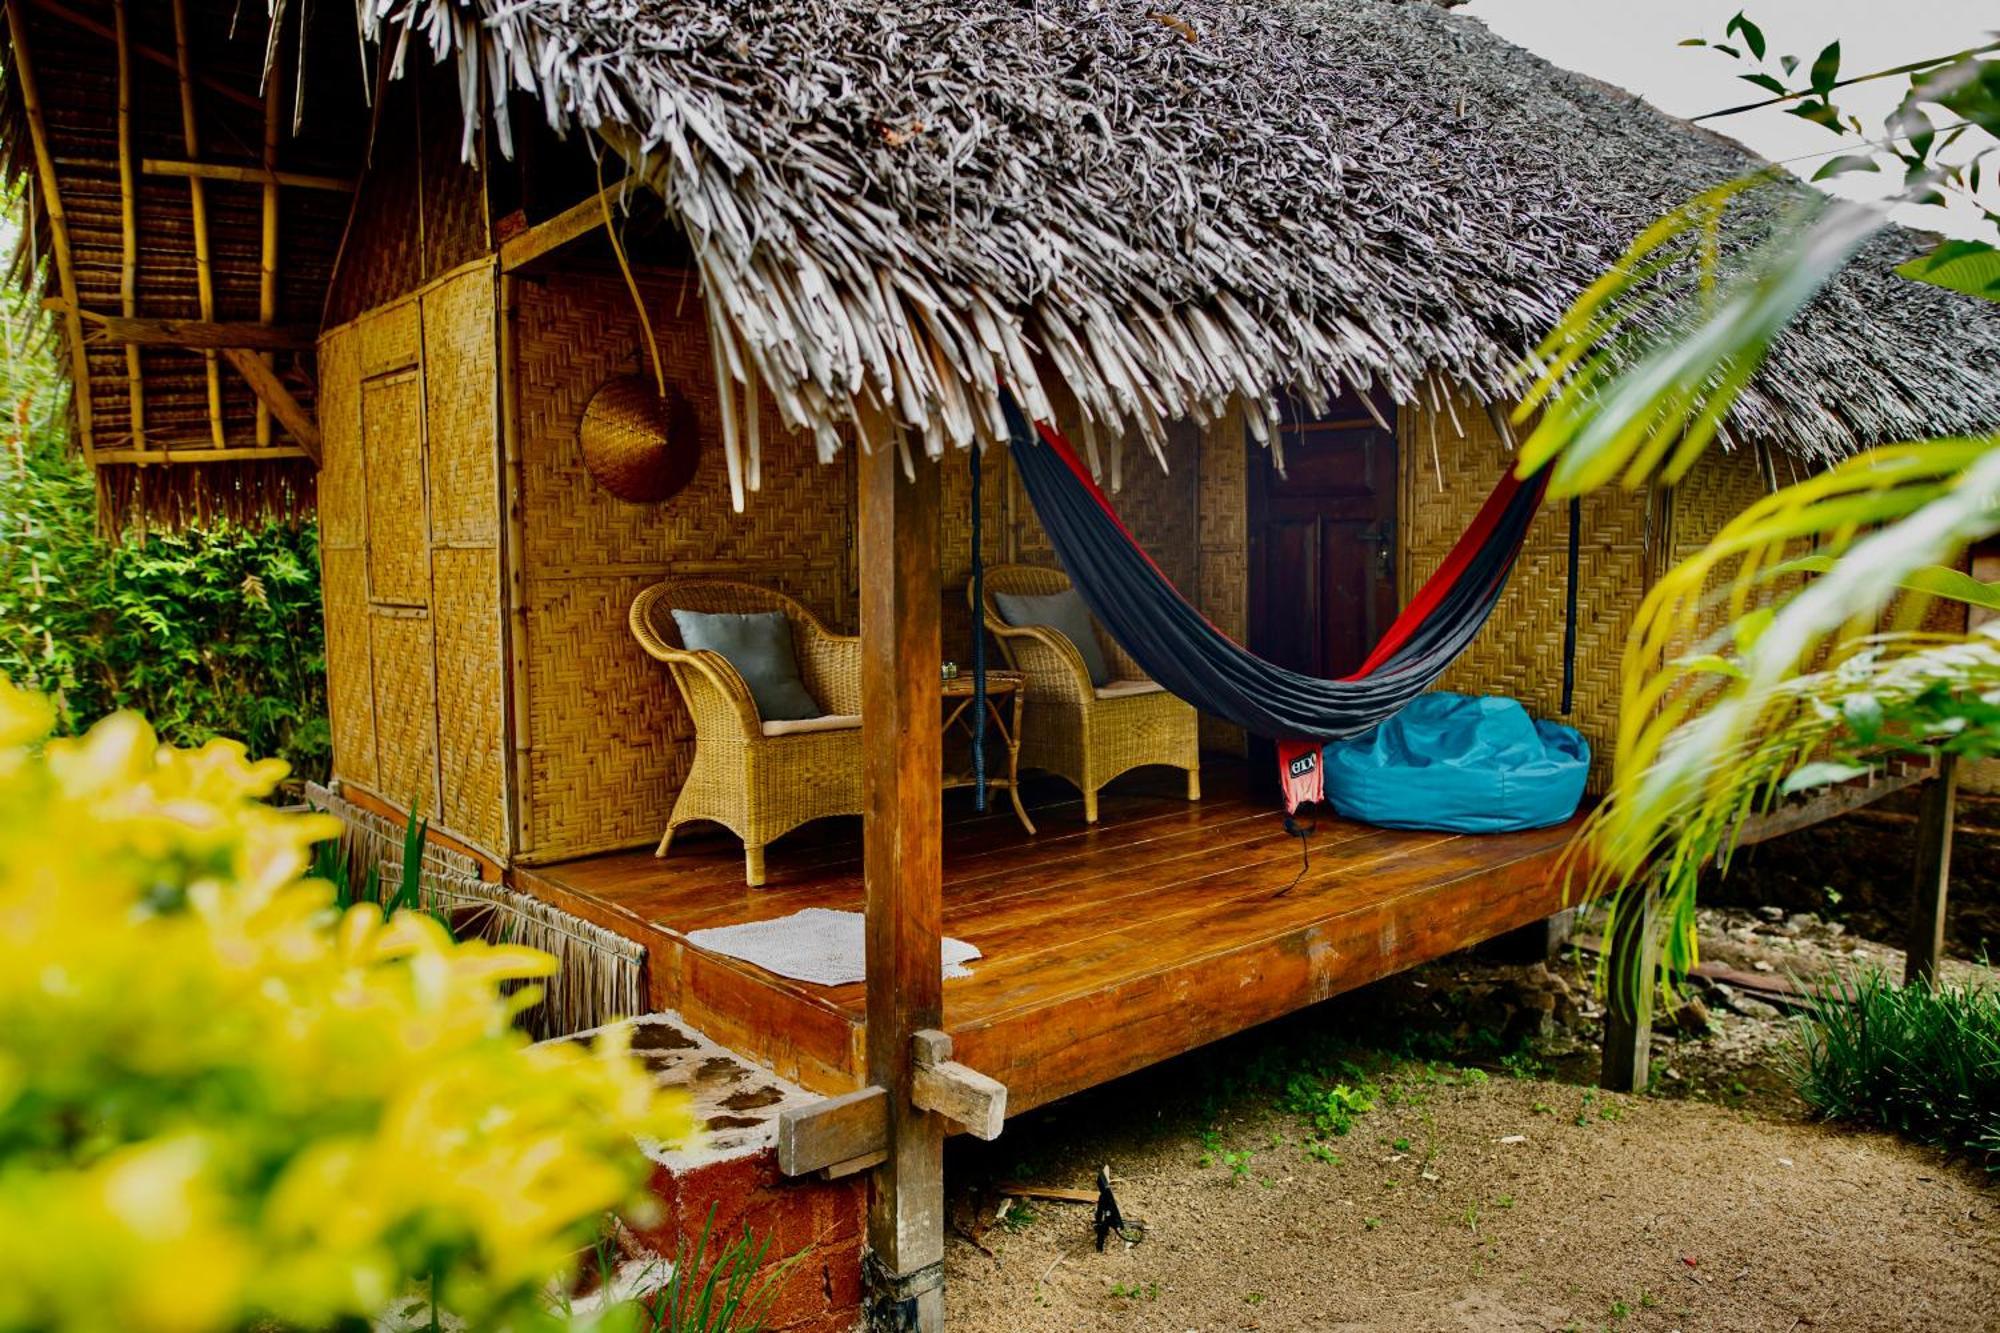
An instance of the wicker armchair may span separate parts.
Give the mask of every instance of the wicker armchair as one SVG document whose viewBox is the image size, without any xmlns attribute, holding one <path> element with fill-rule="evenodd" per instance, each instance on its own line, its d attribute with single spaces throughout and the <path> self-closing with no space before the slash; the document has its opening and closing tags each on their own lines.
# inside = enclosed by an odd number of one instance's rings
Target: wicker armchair
<svg viewBox="0 0 2000 1333">
<path fill-rule="evenodd" d="M 648 653 L 665 663 L 695 724 L 695 754 L 655 854 L 666 856 L 677 827 L 701 820 L 723 825 L 743 840 L 748 885 L 759 886 L 765 881 L 765 845 L 812 819 L 863 812 L 859 638 L 833 634 L 801 604 L 778 592 L 744 583 L 707 580 L 666 581 L 643 590 L 629 609 L 631 630 Z M 721 654 L 686 650 L 671 613 L 674 608 L 706 612 L 783 612 L 789 621 L 803 685 L 830 716 L 789 722 L 763 722 L 743 678 Z"/>
<path fill-rule="evenodd" d="M 1147 764 L 1185 769 L 1189 801 L 1200 798 L 1197 716 L 1192 706 L 1155 684 L 1116 642 L 1098 635 L 1113 677 L 1103 688 L 1093 688 L 1080 654 L 1065 635 L 1046 626 L 1012 626 L 999 614 L 996 593 L 1043 595 L 1064 591 L 1071 585 L 1063 571 L 1026 565 L 1001 565 L 986 571 L 983 619 L 1010 664 L 1025 677 L 1026 700 L 1022 725 L 1020 765 L 1050 770 L 1076 785 L 1083 794 L 1086 823 L 1098 821 L 1098 791 L 1114 777 Z"/>
</svg>

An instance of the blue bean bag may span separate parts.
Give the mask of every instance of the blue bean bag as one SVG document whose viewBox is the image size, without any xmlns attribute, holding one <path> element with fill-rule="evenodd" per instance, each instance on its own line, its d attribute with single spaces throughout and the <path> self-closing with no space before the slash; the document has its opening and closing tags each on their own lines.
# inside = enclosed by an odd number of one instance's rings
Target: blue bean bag
<svg viewBox="0 0 2000 1333">
<path fill-rule="evenodd" d="M 1582 797 L 1589 768 L 1590 746 L 1576 730 L 1558 723 L 1532 720 L 1519 701 L 1504 697 L 1474 697 L 1442 692 L 1423 694 L 1368 733 L 1324 747 L 1326 799 L 1341 816 L 1384 827 L 1490 833 L 1543 827 L 1563 822 L 1574 813 Z"/>
</svg>

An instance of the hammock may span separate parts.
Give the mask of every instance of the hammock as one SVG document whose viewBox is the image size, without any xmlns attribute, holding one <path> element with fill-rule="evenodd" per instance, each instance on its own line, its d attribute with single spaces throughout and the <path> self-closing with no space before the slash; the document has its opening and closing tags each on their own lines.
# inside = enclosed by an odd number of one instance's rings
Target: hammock
<svg viewBox="0 0 2000 1333">
<path fill-rule="evenodd" d="M 1028 496 L 1075 587 L 1100 624 L 1155 681 L 1199 709 L 1276 742 L 1288 810 L 1322 798 L 1322 743 L 1357 735 L 1382 722 L 1435 682 L 1478 633 L 1500 597 L 1546 488 L 1547 469 L 1524 482 L 1508 470 L 1435 574 L 1426 582 L 1352 675 L 1334 681 L 1306 675 L 1259 658 L 1214 627 L 1173 585 L 1131 535 L 1068 441 L 1046 422 L 1031 429 L 1015 403 L 1006 399 L 1011 455 Z"/>
</svg>

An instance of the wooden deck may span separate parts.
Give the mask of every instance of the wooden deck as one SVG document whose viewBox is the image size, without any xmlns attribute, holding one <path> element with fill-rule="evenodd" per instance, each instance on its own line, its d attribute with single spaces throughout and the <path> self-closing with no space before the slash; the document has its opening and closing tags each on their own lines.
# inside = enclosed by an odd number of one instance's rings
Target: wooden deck
<svg viewBox="0 0 2000 1333">
<path fill-rule="evenodd" d="M 1322 818 L 1302 879 L 1299 841 L 1285 835 L 1273 804 L 1249 796 L 1242 766 L 1213 761 L 1203 772 L 1206 800 L 1186 802 L 1180 774 L 1132 774 L 1104 792 L 1100 825 L 1087 827 L 1073 789 L 1030 779 L 1025 795 L 1040 834 L 1026 835 L 1003 796 L 986 815 L 973 812 L 970 792 L 948 793 L 944 834 L 944 931 L 981 949 L 970 977 L 945 983 L 946 1022 L 961 1061 L 1008 1084 L 1011 1112 L 1031 1108 L 1555 913 L 1564 905 L 1550 871 L 1573 826 L 1518 834 L 1475 836 L 1387 830 Z M 766 1062 L 781 1074 L 829 1094 L 858 1086 L 863 1064 L 863 985 L 825 987 L 788 980 L 688 945 L 684 932 L 784 915 L 805 907 L 863 908 L 858 819 L 839 819 L 801 830 L 769 849 L 767 886 L 746 888 L 740 846 L 728 838 L 679 841 L 665 861 L 639 850 L 513 872 L 518 886 L 648 945 L 651 1003 L 680 1013 L 714 1039 Z"/>
</svg>

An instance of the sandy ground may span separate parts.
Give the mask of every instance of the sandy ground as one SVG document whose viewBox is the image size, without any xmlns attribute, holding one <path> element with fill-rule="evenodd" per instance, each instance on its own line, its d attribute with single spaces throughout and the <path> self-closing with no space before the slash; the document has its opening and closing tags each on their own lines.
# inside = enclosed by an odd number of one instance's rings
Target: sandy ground
<svg viewBox="0 0 2000 1333">
<path fill-rule="evenodd" d="M 1709 992 L 1707 1035 L 1661 1036 L 1656 1045 L 1657 1096 L 1617 1097 L 1557 1079 L 1589 1077 L 1593 1012 L 1573 961 L 1548 973 L 1457 957 L 1015 1121 L 998 1143 L 953 1145 L 948 1289 L 951 1328 L 983 1332 L 1079 1329 L 1260 1330 L 2000 1330 L 2000 1187 L 1980 1169 L 1886 1135 L 1812 1124 L 1773 1066 L 1785 1043 L 1785 1019 L 1754 999 Z M 1729 912 L 1707 918 L 1717 954 L 1806 976 L 1831 963 L 1896 962 L 1891 953 L 1818 923 Z M 1296 1071 L 1340 1069 L 1343 1078 L 1374 1083 L 1374 1105 L 1343 1135 L 1320 1133 L 1286 1105 L 1281 1089 Z M 1003 1185 L 1085 1187 L 1108 1162 L 1128 1217 L 1144 1221 L 1143 1240 L 1094 1251 L 1087 1205 L 1009 1197 Z M 1506 1001 L 1520 987 L 1555 985 L 1566 1021 L 1517 1045 L 1494 1034 L 1522 1016 Z M 1391 1052 L 1346 1044 L 1355 1033 L 1397 1033 Z"/>
</svg>

